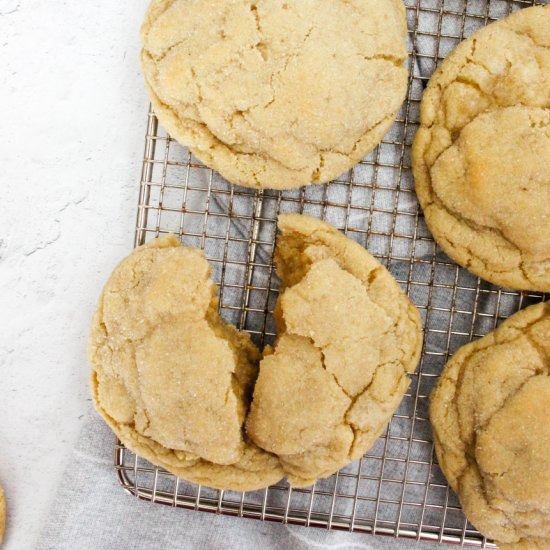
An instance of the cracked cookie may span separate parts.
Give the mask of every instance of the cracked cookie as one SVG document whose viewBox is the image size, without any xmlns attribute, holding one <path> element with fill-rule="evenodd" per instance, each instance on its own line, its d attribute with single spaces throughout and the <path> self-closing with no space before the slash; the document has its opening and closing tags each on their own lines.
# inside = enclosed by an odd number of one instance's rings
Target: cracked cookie
<svg viewBox="0 0 550 550">
<path fill-rule="evenodd" d="M 422 341 L 419 314 L 386 269 L 363 248 L 326 223 L 307 216 L 285 214 L 279 220 L 280 235 L 276 248 L 276 267 L 286 288 L 277 303 L 276 315 L 280 336 L 274 349 L 266 348 L 263 360 L 247 334 L 224 323 L 217 313 L 218 301 L 207 261 L 201 251 L 181 246 L 175 236 L 163 237 L 137 249 L 116 268 L 103 290 L 93 321 L 90 342 L 93 396 L 96 407 L 123 443 L 137 454 L 187 480 L 222 489 L 251 490 L 270 485 L 286 475 L 293 486 L 304 486 L 331 474 L 366 451 L 378 437 L 402 399 L 418 361 Z"/>
<path fill-rule="evenodd" d="M 210 279 L 210 268 L 201 251 L 181 246 L 175 237 L 169 236 L 140 247 L 118 265 L 104 288 L 92 324 L 89 351 L 92 368 L 92 390 L 96 407 L 123 443 L 137 454 L 185 479 L 213 487 L 252 490 L 278 481 L 284 475 L 277 458 L 259 449 L 244 437 L 242 428 L 256 375 L 259 353 L 246 334 L 223 322 L 217 312 L 218 300 L 214 283 Z"/>
<path fill-rule="evenodd" d="M 447 364 L 431 397 L 430 416 L 438 461 L 452 488 L 457 492 L 467 517 L 485 536 L 495 539 L 502 548 L 550 548 L 550 424 L 547 417 L 550 404 L 550 303 L 542 303 L 527 308 L 511 317 L 492 333 L 459 349 Z"/>
<path fill-rule="evenodd" d="M 429 228 L 445 252 L 458 263 L 482 278 L 501 286 L 523 290 L 550 291 L 550 5 L 523 9 L 477 32 L 458 46 L 443 62 L 431 79 L 421 103 L 421 124 L 413 144 L 413 167 L 417 192 Z"/>
<path fill-rule="evenodd" d="M 274 350 L 268 349 L 264 354 L 246 426 L 248 434 L 257 445 L 278 455 L 291 486 L 305 486 L 331 474 L 365 453 L 379 436 L 402 399 L 410 382 L 407 374 L 413 372 L 418 362 L 422 343 L 420 315 L 388 271 L 362 247 L 326 223 L 307 216 L 288 214 L 279 217 L 280 234 L 277 242 L 275 262 L 284 289 L 275 308 L 279 337 Z"/>
<path fill-rule="evenodd" d="M 283 189 L 330 181 L 355 165 L 380 142 L 393 122 L 406 94 L 407 84 L 406 18 L 403 0 L 338 0 L 320 3 L 313 0 L 225 0 L 213 3 L 203 0 L 152 0 L 142 28 L 142 68 L 155 112 L 167 131 L 205 163 L 218 171 L 231 182 L 249 187 Z"/>
</svg>

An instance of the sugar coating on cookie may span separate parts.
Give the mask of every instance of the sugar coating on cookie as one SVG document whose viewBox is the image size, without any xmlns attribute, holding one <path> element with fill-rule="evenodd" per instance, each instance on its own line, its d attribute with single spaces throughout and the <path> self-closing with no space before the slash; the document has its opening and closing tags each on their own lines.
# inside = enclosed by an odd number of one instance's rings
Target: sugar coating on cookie
<svg viewBox="0 0 550 550">
<path fill-rule="evenodd" d="M 495 539 L 500 547 L 521 548 L 546 548 L 550 546 L 550 426 L 548 415 L 550 404 L 550 304 L 542 303 L 527 308 L 511 317 L 492 333 L 459 349 L 447 364 L 431 397 L 430 415 L 438 461 L 452 488 L 457 492 L 467 517 L 485 536 Z"/>
<path fill-rule="evenodd" d="M 419 360 L 422 340 L 419 314 L 387 270 L 363 248 L 328 224 L 307 216 L 286 214 L 279 217 L 280 234 L 276 250 L 276 266 L 284 288 L 276 307 L 279 338 L 273 351 L 262 360 L 246 428 L 252 440 L 259 446 L 279 456 L 290 485 L 305 486 L 331 474 L 366 452 L 381 433 L 400 402 L 410 382 L 407 373 L 413 372 Z"/>
<path fill-rule="evenodd" d="M 378 144 L 393 122 L 406 94 L 407 72 L 404 65 L 407 57 L 405 8 L 402 0 L 340 0 L 320 3 L 312 0 L 152 0 L 142 28 L 142 68 L 156 115 L 169 133 L 209 166 L 217 170 L 230 182 L 250 187 L 285 189 L 330 181 L 353 166 Z"/>
<path fill-rule="evenodd" d="M 156 240 L 136 250 L 117 267 L 104 288 L 93 320 L 90 341 L 90 360 L 93 367 L 92 388 L 96 406 L 124 444 L 145 458 L 187 479 L 215 487 L 254 488 L 268 485 L 282 477 L 277 459 L 258 449 L 244 438 L 242 428 L 256 375 L 259 353 L 247 335 L 224 323 L 218 315 L 216 288 L 210 277 L 210 268 L 201 251 L 181 246 L 174 236 Z"/>
<path fill-rule="evenodd" d="M 455 261 L 488 281 L 510 288 L 545 291 L 550 289 L 550 6 L 539 6 L 522 10 L 477 32 L 453 51 L 435 72 L 423 97 L 421 108 L 421 125 L 413 145 L 413 165 L 417 192 L 428 226 L 439 244 Z"/>
<path fill-rule="evenodd" d="M 92 324 L 90 359 L 93 368 L 92 391 L 96 407 L 124 444 L 139 455 L 185 479 L 222 489 L 251 490 L 267 486 L 286 475 L 291 485 L 304 486 L 329 475 L 365 453 L 382 431 L 409 386 L 408 376 L 418 363 L 422 339 L 419 314 L 386 269 L 360 246 L 328 224 L 307 216 L 285 214 L 279 218 L 281 233 L 276 245 L 276 264 L 285 288 L 277 304 L 276 313 L 280 335 L 275 349 L 266 348 L 263 360 L 247 334 L 224 323 L 217 313 L 218 299 L 203 252 L 181 246 L 174 236 L 157 239 L 133 252 L 115 269 L 103 291 Z"/>
</svg>

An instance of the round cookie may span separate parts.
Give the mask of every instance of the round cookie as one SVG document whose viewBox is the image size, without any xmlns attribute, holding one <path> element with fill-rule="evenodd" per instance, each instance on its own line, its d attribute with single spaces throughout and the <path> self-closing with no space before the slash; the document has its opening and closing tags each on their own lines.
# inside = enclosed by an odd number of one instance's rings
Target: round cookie
<svg viewBox="0 0 550 550">
<path fill-rule="evenodd" d="M 408 376 L 417 366 L 422 344 L 420 315 L 387 270 L 363 248 L 328 224 L 307 216 L 286 214 L 279 217 L 280 232 L 276 249 L 276 266 L 284 289 L 275 308 L 279 337 L 274 350 L 268 350 L 262 361 L 246 426 L 247 433 L 257 445 L 279 456 L 286 475 L 292 486 L 308 486 L 321 477 L 326 477 L 365 453 L 379 436 L 402 399 L 410 382 Z"/>
<path fill-rule="evenodd" d="M 222 489 L 249 490 L 267 486 L 284 476 L 277 458 L 259 449 L 244 437 L 242 428 L 256 375 L 259 353 L 247 335 L 224 323 L 217 313 L 216 287 L 209 277 L 210 268 L 201 251 L 181 246 L 174 236 L 156 240 L 136 250 L 117 267 L 104 288 L 92 324 L 89 351 L 92 368 L 92 391 L 96 407 L 123 443 L 139 455 L 185 479 Z"/>
<path fill-rule="evenodd" d="M 429 228 L 444 251 L 458 263 L 482 278 L 501 286 L 525 290 L 550 291 L 550 5 L 523 9 L 480 30 L 459 45 L 442 63 L 431 79 L 421 103 L 420 126 L 413 145 L 413 168 L 418 196 Z"/>
<path fill-rule="evenodd" d="M 492 333 L 459 349 L 447 364 L 431 397 L 430 416 L 438 461 L 452 488 L 457 492 L 466 516 L 484 535 L 495 540 L 503 548 L 550 548 L 550 424 L 547 417 L 550 404 L 550 303 L 542 303 L 527 308 L 511 317 Z"/>
<path fill-rule="evenodd" d="M 205 0 L 152 0 L 142 28 L 142 68 L 156 115 L 169 133 L 209 166 L 217 170 L 230 182 L 254 188 L 290 189 L 312 183 L 328 182 L 351 168 L 379 143 L 393 122 L 406 94 L 408 76 L 404 64 L 407 57 L 405 8 L 402 0 L 338 0 L 320 3 L 313 0 L 220 0 L 214 4 Z"/>
</svg>

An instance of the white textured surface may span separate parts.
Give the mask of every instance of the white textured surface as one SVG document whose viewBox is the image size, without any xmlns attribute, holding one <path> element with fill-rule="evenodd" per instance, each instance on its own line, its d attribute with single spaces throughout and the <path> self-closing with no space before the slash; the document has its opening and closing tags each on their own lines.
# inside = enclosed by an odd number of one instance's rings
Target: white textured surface
<svg viewBox="0 0 550 550">
<path fill-rule="evenodd" d="M 0 81 L 2 145 L 0 151 L 0 393 L 0 481 L 6 489 L 9 513 L 5 550 L 32 549 L 79 429 L 88 394 L 85 345 L 90 315 L 99 290 L 114 263 L 131 249 L 147 104 L 138 65 L 139 27 L 148 0 L 86 1 L 0 0 Z"/>
</svg>

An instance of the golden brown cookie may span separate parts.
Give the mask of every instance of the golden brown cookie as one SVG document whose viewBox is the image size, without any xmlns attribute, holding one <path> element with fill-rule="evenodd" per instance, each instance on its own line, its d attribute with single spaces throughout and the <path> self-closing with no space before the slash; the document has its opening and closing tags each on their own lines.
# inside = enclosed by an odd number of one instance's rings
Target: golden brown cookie
<svg viewBox="0 0 550 550">
<path fill-rule="evenodd" d="M 274 350 L 267 348 L 258 379 L 259 353 L 246 334 L 224 323 L 217 313 L 218 299 L 203 252 L 180 246 L 175 236 L 163 237 L 137 249 L 116 268 L 103 291 L 92 325 L 89 354 L 93 369 L 92 390 L 96 407 L 124 444 L 139 455 L 185 479 L 222 489 L 251 490 L 270 485 L 286 475 L 292 485 L 304 486 L 333 473 L 350 461 L 363 455 L 381 433 L 409 385 L 407 374 L 416 369 L 422 341 L 419 314 L 386 269 L 360 246 L 328 224 L 307 216 L 282 214 L 275 258 L 285 289 L 278 302 L 276 314 L 281 334 Z M 244 430 L 254 384 L 254 401 Z"/>
<path fill-rule="evenodd" d="M 397 407 L 410 383 L 407 374 L 413 372 L 419 360 L 422 342 L 419 314 L 387 270 L 363 248 L 328 224 L 307 216 L 288 214 L 279 217 L 280 234 L 276 250 L 276 266 L 284 288 L 275 310 L 280 334 L 275 347 L 262 361 L 246 426 L 248 434 L 257 445 L 279 456 L 290 484 L 294 486 L 308 486 L 318 478 L 328 476 L 365 453 L 379 436 Z"/>
<path fill-rule="evenodd" d="M 256 375 L 259 353 L 246 334 L 223 322 L 217 312 L 216 287 L 209 277 L 210 268 L 202 252 L 181 246 L 175 237 L 169 236 L 140 247 L 119 264 L 104 288 L 93 320 L 89 355 L 93 367 L 92 386 L 96 407 L 123 443 L 136 453 L 186 479 L 214 487 L 248 490 L 266 486 L 279 480 L 283 475 L 277 459 L 246 441 L 242 428 Z"/>
<path fill-rule="evenodd" d="M 421 108 L 421 123 L 413 147 L 413 166 L 417 192 L 429 228 L 445 252 L 458 263 L 488 281 L 510 288 L 544 291 L 550 291 L 550 6 L 540 6 L 522 10 L 477 32 L 458 46 L 444 61 L 433 76 L 423 97 Z"/>
<path fill-rule="evenodd" d="M 430 415 L 438 461 L 452 488 L 457 492 L 467 517 L 484 535 L 497 541 L 501 547 L 550 549 L 550 424 L 547 419 L 550 406 L 550 303 L 542 303 L 527 308 L 511 317 L 492 333 L 459 349 L 447 364 L 431 397 Z"/>
<path fill-rule="evenodd" d="M 330 181 L 356 164 L 379 143 L 393 122 L 406 94 L 407 74 L 404 64 L 407 57 L 405 8 L 402 0 L 340 0 L 325 2 L 310 0 L 220 0 L 213 4 L 205 0 L 152 0 L 142 28 L 142 68 L 156 115 L 169 133 L 209 166 L 217 170 L 231 182 L 249 187 L 285 189 Z"/>
</svg>

